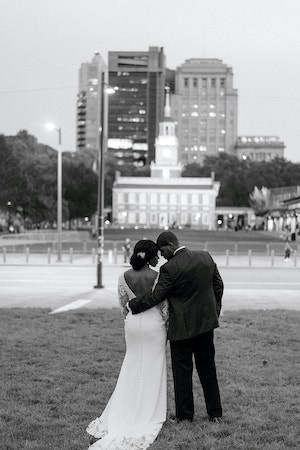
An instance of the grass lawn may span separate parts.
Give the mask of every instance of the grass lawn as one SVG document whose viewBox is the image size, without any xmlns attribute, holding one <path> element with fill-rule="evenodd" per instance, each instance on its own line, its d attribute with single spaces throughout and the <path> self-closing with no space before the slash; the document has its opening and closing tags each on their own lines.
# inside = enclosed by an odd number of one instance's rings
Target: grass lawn
<svg viewBox="0 0 300 450">
<path fill-rule="evenodd" d="M 125 350 L 122 319 L 118 310 L 85 310 L 54 315 L 49 315 L 47 310 L 37 309 L 1 309 L 1 335 L 0 448 L 4 450 L 36 449 L 41 450 L 85 450 L 88 446 L 88 439 L 85 428 L 90 421 L 100 415 L 114 388 Z M 200 384 L 196 376 L 194 382 L 196 415 L 193 423 L 172 424 L 167 421 L 151 450 L 237 449 L 246 450 L 264 449 L 269 450 L 300 448 L 297 428 L 300 409 L 297 379 L 299 372 L 299 360 L 296 355 L 300 348 L 297 336 L 300 313 L 291 311 L 242 311 L 227 313 L 221 318 L 221 325 L 215 334 L 217 367 L 224 412 L 224 421 L 221 425 L 207 422 Z M 169 354 L 168 350 L 168 411 L 174 411 L 174 399 Z"/>
</svg>

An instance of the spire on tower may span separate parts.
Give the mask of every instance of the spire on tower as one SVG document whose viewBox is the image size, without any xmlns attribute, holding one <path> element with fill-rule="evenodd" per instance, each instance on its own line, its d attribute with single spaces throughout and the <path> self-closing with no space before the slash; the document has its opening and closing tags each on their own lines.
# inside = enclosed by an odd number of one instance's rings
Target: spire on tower
<svg viewBox="0 0 300 450">
<path fill-rule="evenodd" d="M 170 88 L 167 86 L 165 86 L 166 95 L 164 111 L 164 116 L 167 117 L 171 117 L 171 113 L 170 98 Z"/>
</svg>

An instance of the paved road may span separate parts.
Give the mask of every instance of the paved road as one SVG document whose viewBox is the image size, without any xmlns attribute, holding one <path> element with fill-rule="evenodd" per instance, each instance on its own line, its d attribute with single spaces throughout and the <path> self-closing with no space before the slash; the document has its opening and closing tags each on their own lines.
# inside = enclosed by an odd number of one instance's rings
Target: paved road
<svg viewBox="0 0 300 450">
<path fill-rule="evenodd" d="M 96 267 L 92 264 L 60 264 L 42 265 L 37 263 L 36 265 L 0 265 L 0 307 L 37 307 L 48 308 L 55 311 L 59 308 L 74 309 L 79 307 L 92 308 L 104 307 L 109 308 L 118 306 L 117 293 L 117 282 L 119 274 L 127 269 L 124 265 L 103 264 L 103 289 L 93 289 L 96 282 Z M 241 260 L 239 266 L 232 267 L 220 266 L 220 270 L 225 283 L 225 289 L 223 305 L 223 311 L 242 309 L 289 309 L 300 310 L 300 267 L 294 267 L 292 262 L 278 267 L 248 267 L 244 260 Z"/>
</svg>

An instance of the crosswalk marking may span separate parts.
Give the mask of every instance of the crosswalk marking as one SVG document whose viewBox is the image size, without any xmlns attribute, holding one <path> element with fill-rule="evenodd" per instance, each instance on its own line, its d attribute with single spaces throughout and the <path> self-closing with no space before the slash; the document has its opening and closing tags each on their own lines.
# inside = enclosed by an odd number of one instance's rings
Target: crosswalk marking
<svg viewBox="0 0 300 450">
<path fill-rule="evenodd" d="M 77 300 L 54 310 L 50 312 L 50 314 L 54 314 L 64 312 L 70 310 L 78 309 L 79 308 L 84 306 L 88 303 L 92 301 L 90 300 Z"/>
</svg>

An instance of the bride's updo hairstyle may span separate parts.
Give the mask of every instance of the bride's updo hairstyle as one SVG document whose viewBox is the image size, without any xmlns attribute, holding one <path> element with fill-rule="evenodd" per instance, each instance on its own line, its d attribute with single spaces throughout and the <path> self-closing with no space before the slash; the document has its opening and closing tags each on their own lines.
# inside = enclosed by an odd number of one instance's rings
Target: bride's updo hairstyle
<svg viewBox="0 0 300 450">
<path fill-rule="evenodd" d="M 134 248 L 133 254 L 130 259 L 130 264 L 134 270 L 140 270 L 153 258 L 158 255 L 158 247 L 156 243 L 151 240 L 144 239 L 137 242 Z"/>
</svg>

